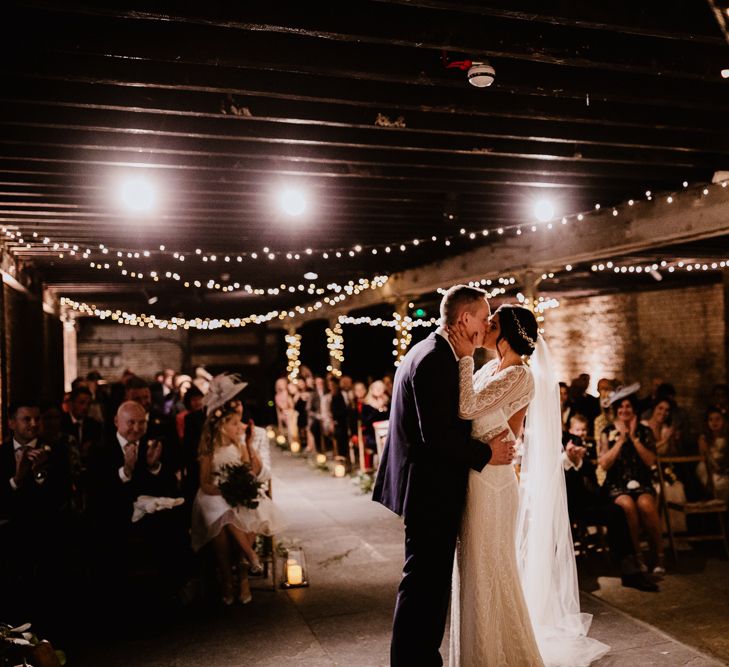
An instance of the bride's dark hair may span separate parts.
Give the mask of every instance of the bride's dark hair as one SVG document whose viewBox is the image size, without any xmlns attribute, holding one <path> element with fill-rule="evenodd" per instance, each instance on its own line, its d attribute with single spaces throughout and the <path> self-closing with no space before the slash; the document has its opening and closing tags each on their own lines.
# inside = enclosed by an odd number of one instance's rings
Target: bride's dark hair
<svg viewBox="0 0 729 667">
<path fill-rule="evenodd" d="M 504 304 L 495 311 L 499 314 L 499 325 L 500 331 L 497 343 L 502 339 L 506 340 L 513 350 L 521 356 L 530 356 L 534 351 L 538 335 L 538 324 L 532 311 L 522 306 L 508 304 Z"/>
</svg>

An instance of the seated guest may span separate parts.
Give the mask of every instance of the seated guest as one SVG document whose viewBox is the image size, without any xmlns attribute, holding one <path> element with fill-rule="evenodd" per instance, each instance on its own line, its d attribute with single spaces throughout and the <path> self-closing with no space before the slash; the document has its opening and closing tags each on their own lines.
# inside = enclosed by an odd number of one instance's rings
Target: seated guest
<svg viewBox="0 0 729 667">
<path fill-rule="evenodd" d="M 600 413 L 600 406 L 598 398 L 592 395 L 587 393 L 590 381 L 590 375 L 582 373 L 579 377 L 574 379 L 569 390 L 570 398 L 572 405 L 572 414 L 580 414 L 588 420 L 588 435 L 593 438 L 594 432 L 594 420 Z"/>
<path fill-rule="evenodd" d="M 729 417 L 729 385 L 725 384 L 716 384 L 712 389 L 709 404 L 710 407 L 718 409 L 725 417 Z"/>
<path fill-rule="evenodd" d="M 569 424 L 569 417 L 572 411 L 572 404 L 569 395 L 569 386 L 564 382 L 559 382 L 561 419 L 563 431 L 567 431 Z"/>
<path fill-rule="evenodd" d="M 101 440 L 103 436 L 103 428 L 102 423 L 88 416 L 93 399 L 91 390 L 84 386 L 78 386 L 72 390 L 69 399 L 69 411 L 63 414 L 61 421 L 61 431 L 74 439 L 82 460 L 86 458 L 90 447 Z"/>
<path fill-rule="evenodd" d="M 225 606 L 234 602 L 231 548 L 234 544 L 239 547 L 250 564 L 251 573 L 262 572 L 262 566 L 254 548 L 253 533 L 271 534 L 277 527 L 271 500 L 259 494 L 259 506 L 255 510 L 240 506 L 233 507 L 224 499 L 219 487 L 220 475 L 225 467 L 249 464 L 255 476 L 261 473 L 263 464 L 257 449 L 252 444 L 255 434 L 252 428 L 245 437 L 245 429 L 241 422 L 242 404 L 236 397 L 247 385 L 235 376 L 222 374 L 214 378 L 206 398 L 206 418 L 200 444 L 200 488 L 194 502 L 192 517 L 192 545 L 195 552 L 211 541 L 222 580 L 222 599 Z M 242 590 L 239 595 L 241 602 L 250 602 L 250 591 Z"/>
<path fill-rule="evenodd" d="M 147 427 L 146 434 L 148 438 L 160 441 L 163 445 L 163 461 L 168 469 L 176 473 L 180 470 L 182 464 L 179 441 L 173 416 L 164 414 L 154 407 L 150 387 L 146 381 L 138 377 L 134 377 L 129 380 L 126 386 L 125 397 L 127 401 L 135 401 L 143 407 L 147 415 Z"/>
<path fill-rule="evenodd" d="M 373 458 L 377 451 L 377 445 L 374 427 L 374 423 L 387 420 L 389 416 L 389 397 L 386 392 L 385 384 L 381 381 L 377 380 L 372 383 L 369 388 L 362 407 L 361 416 L 362 427 L 364 436 L 366 453 L 366 465 L 367 469 L 371 469 L 373 465 Z"/>
<path fill-rule="evenodd" d="M 296 392 L 293 398 L 294 402 L 294 409 L 297 415 L 297 430 L 300 441 L 306 445 L 308 438 L 307 430 L 308 418 L 307 405 L 309 397 L 309 392 L 304 379 L 300 376 L 293 385 L 296 387 Z"/>
<path fill-rule="evenodd" d="M 595 419 L 593 427 L 593 433 L 597 438 L 603 432 L 606 427 L 614 421 L 614 415 L 611 408 L 610 396 L 616 387 L 615 381 L 607 378 L 601 378 L 598 382 L 597 386 L 600 405 L 600 412 Z"/>
<path fill-rule="evenodd" d="M 63 577 L 59 569 L 67 552 L 67 532 L 70 507 L 71 484 L 68 450 L 61 441 L 43 442 L 40 438 L 41 415 L 38 405 L 31 400 L 10 406 L 8 413 L 9 438 L 0 446 L 0 517 L 5 555 L 9 558 L 12 573 L 0 597 L 13 607 L 13 614 L 32 612 L 24 605 L 36 602 L 43 606 L 53 598 Z"/>
<path fill-rule="evenodd" d="M 665 575 L 664 553 L 660 522 L 652 479 L 652 467 L 657 462 L 652 431 L 638 422 L 636 385 L 623 388 L 618 388 L 613 395 L 612 407 L 616 417 L 615 422 L 606 428 L 600 436 L 598 448 L 598 463 L 606 471 L 605 488 L 610 499 L 623 509 L 627 519 L 636 553 L 640 556 L 640 528 L 646 529 L 652 549 L 653 574 Z"/>
<path fill-rule="evenodd" d="M 652 433 L 656 451 L 659 456 L 674 456 L 678 454 L 675 433 L 671 423 L 672 406 L 668 399 L 658 399 L 649 411 L 647 418 L 641 420 L 641 424 L 649 428 Z"/>
<path fill-rule="evenodd" d="M 184 515 L 175 509 L 167 509 L 145 515 L 133 527 L 132 520 L 136 500 L 141 496 L 172 498 L 177 496 L 177 481 L 172 470 L 166 467 L 163 461 L 163 443 L 146 437 L 147 416 L 143 407 L 135 401 L 126 401 L 119 407 L 114 422 L 116 429 L 113 435 L 90 449 L 87 469 L 88 511 L 91 528 L 97 541 L 98 563 L 102 569 L 98 574 L 107 584 L 120 586 L 119 595 L 124 592 L 123 586 L 131 537 L 136 535 L 154 560 L 159 572 L 165 576 L 163 584 L 179 584 L 180 571 L 186 564 Z"/>
<path fill-rule="evenodd" d="M 574 415 L 570 418 L 569 431 L 563 434 L 564 457 L 563 461 L 566 479 L 568 510 L 571 522 L 579 522 L 589 525 L 606 526 L 610 555 L 614 565 L 620 569 L 622 585 L 645 591 L 657 591 L 658 587 L 641 572 L 634 548 L 625 514 L 622 509 L 603 495 L 597 481 L 593 457 L 596 449 L 585 440 L 587 433 L 587 419 L 580 415 Z"/>
<path fill-rule="evenodd" d="M 309 397 L 306 408 L 308 416 L 307 429 L 308 440 L 307 441 L 307 451 L 315 451 L 320 452 L 324 450 L 323 443 L 323 399 L 325 394 L 324 381 L 320 376 L 313 379 L 314 386 L 309 393 Z"/>
<path fill-rule="evenodd" d="M 199 486 L 199 447 L 203 424 L 205 420 L 205 413 L 203 401 L 204 397 L 202 391 L 194 384 L 185 394 L 185 404 L 188 411 L 184 415 L 184 426 L 181 451 L 182 463 L 182 488 L 184 497 L 191 503 Z"/>
<path fill-rule="evenodd" d="M 703 485 L 707 488 L 710 474 L 713 484 L 714 496 L 729 503 L 729 449 L 727 445 L 727 419 L 719 408 L 713 407 L 707 411 L 705 431 L 699 438 L 699 450 L 706 458 L 706 463 L 700 463 L 697 469 L 698 476 Z"/>
</svg>

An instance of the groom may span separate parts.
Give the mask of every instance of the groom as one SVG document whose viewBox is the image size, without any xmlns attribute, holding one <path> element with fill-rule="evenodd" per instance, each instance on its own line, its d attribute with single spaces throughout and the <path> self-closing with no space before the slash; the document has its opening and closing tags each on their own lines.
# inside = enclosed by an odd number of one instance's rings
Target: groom
<svg viewBox="0 0 729 667">
<path fill-rule="evenodd" d="M 388 435 L 375 485 L 373 499 L 405 519 L 405 562 L 395 610 L 390 663 L 395 667 L 443 665 L 439 650 L 444 632 L 450 594 L 455 547 L 466 494 L 469 469 L 481 471 L 487 463 L 498 465 L 512 463 L 515 442 L 503 440 L 507 430 L 497 436 L 488 444 L 470 438 L 471 423 L 458 417 L 459 391 L 458 360 L 443 327 L 463 323 L 468 334 L 480 345 L 489 327 L 490 310 L 484 290 L 457 284 L 446 292 L 440 304 L 441 327 L 409 351 L 395 375 Z"/>
</svg>

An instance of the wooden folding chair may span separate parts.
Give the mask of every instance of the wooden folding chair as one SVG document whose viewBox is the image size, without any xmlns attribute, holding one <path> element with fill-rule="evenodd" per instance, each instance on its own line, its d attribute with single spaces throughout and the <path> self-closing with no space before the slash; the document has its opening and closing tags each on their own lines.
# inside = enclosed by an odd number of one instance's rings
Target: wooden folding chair
<svg viewBox="0 0 729 667">
<path fill-rule="evenodd" d="M 263 577 L 259 579 L 254 578 L 250 579 L 251 584 L 260 582 L 263 583 L 270 578 L 270 590 L 276 591 L 277 585 L 277 565 L 276 542 L 276 535 L 270 536 L 262 536 L 263 549 L 263 553 L 259 554 L 261 562 L 264 568 Z M 265 493 L 273 501 L 272 482 L 272 478 L 266 482 Z M 266 586 L 251 586 L 252 590 L 258 589 L 259 590 L 269 588 Z"/>
<path fill-rule="evenodd" d="M 676 563 L 678 562 L 678 558 L 674 534 L 670 518 L 670 509 L 688 515 L 716 515 L 719 523 L 719 532 L 710 534 L 688 535 L 683 538 L 690 542 L 722 541 L 728 558 L 729 558 L 729 543 L 727 539 L 725 520 L 728 505 L 725 501 L 715 498 L 713 482 L 713 478 L 710 472 L 707 477 L 707 499 L 694 502 L 682 502 L 668 501 L 665 497 L 665 481 L 663 470 L 664 464 L 679 463 L 697 463 L 704 462 L 707 467 L 707 471 L 711 471 L 708 462 L 703 455 L 695 455 L 691 456 L 675 456 L 657 457 L 657 468 L 660 487 L 659 494 L 660 511 L 664 513 L 670 546 Z"/>
</svg>

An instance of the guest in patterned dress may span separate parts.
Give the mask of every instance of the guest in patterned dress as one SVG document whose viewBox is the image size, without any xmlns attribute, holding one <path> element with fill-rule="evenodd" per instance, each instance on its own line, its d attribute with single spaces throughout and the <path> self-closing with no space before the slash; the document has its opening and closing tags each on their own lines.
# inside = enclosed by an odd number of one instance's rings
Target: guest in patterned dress
<svg viewBox="0 0 729 667">
<path fill-rule="evenodd" d="M 652 479 L 652 468 L 657 460 L 654 439 L 651 430 L 638 422 L 638 401 L 635 386 L 620 388 L 613 394 L 612 407 L 616 417 L 614 423 L 605 428 L 600 437 L 598 448 L 598 463 L 606 472 L 605 487 L 610 498 L 625 511 L 636 553 L 640 554 L 640 533 L 641 527 L 647 532 L 651 546 L 651 558 L 654 566 L 653 573 L 657 575 L 665 574 L 663 547 L 660 522 Z"/>
</svg>

